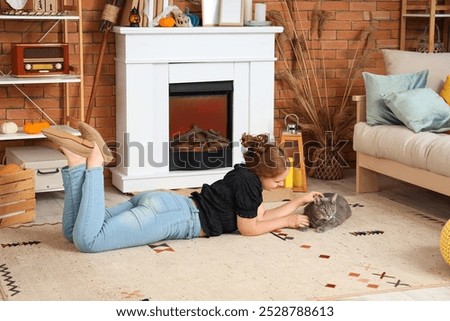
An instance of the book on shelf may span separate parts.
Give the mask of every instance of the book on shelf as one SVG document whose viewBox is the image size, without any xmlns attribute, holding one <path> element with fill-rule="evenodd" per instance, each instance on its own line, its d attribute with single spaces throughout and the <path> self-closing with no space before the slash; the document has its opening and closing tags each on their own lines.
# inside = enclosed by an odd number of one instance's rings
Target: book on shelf
<svg viewBox="0 0 450 321">
<path fill-rule="evenodd" d="M 45 11 L 48 12 L 58 12 L 58 0 L 45 0 Z"/>
<path fill-rule="evenodd" d="M 46 8 L 44 0 L 33 0 L 33 11 L 36 12 L 44 12 Z"/>
</svg>

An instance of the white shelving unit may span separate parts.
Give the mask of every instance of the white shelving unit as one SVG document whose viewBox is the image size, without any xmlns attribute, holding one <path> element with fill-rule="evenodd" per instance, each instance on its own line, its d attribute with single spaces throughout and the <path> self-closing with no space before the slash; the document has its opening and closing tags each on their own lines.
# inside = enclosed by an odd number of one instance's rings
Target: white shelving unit
<svg viewBox="0 0 450 321">
<path fill-rule="evenodd" d="M 57 15 L 53 16 L 49 15 L 20 15 L 0 14 L 2 20 L 80 20 L 80 16 L 76 15 L 69 14 L 65 15 Z"/>
<path fill-rule="evenodd" d="M 64 118 L 61 125 L 70 132 L 79 133 L 69 125 L 84 119 L 84 85 L 83 52 L 82 13 L 82 0 L 76 0 L 73 7 L 63 7 L 60 11 L 65 13 L 56 15 L 42 14 L 38 15 L 8 14 L 4 14 L 4 9 L 0 13 L 0 21 L 4 20 L 42 23 L 45 22 L 53 22 L 46 30 L 42 32 L 42 38 L 37 42 L 45 42 L 47 34 L 55 25 L 62 24 L 62 30 L 60 36 L 63 43 L 79 45 L 76 53 L 69 53 L 70 57 L 77 57 L 77 69 L 73 68 L 73 62 L 69 60 L 70 66 L 70 74 L 66 75 L 48 75 L 40 77 L 17 77 L 10 73 L 0 73 L 0 86 L 15 86 L 24 96 L 28 100 L 35 106 L 41 107 L 29 96 L 26 93 L 28 85 L 59 84 L 64 88 L 63 99 Z M 73 84 L 79 84 L 79 108 L 78 118 L 70 115 L 71 108 L 73 108 L 70 94 Z M 18 133 L 10 135 L 0 134 L 0 141 L 11 140 L 36 139 L 45 137 L 41 134 L 30 135 L 25 133 L 20 129 Z M 69 22 L 77 22 L 77 42 L 70 41 L 72 33 L 69 33 Z"/>
<path fill-rule="evenodd" d="M 447 47 L 449 22 L 448 18 L 450 18 L 450 0 L 446 0 L 442 3 L 438 3 L 438 0 L 431 0 L 424 2 L 402 0 L 400 35 L 400 50 L 405 50 L 406 42 L 406 25 L 408 19 L 417 19 L 428 20 L 428 51 L 433 53 L 436 33 L 435 32 L 436 21 L 440 19 L 444 19 L 443 25 L 444 27 L 441 33 L 441 36 L 445 47 Z"/>
<path fill-rule="evenodd" d="M 69 75 L 65 76 L 61 76 L 42 77 L 24 78 L 20 78 L 12 76 L 0 76 L 0 85 L 18 85 L 37 84 L 41 84 L 64 83 L 80 83 L 81 80 L 80 76 L 73 76 Z"/>
<path fill-rule="evenodd" d="M 17 140 L 18 140 L 41 139 L 46 137 L 41 133 L 35 134 L 28 134 L 23 132 L 23 127 L 19 128 L 18 132 L 14 134 L 0 134 L 0 141 Z M 65 125 L 57 125 L 52 127 L 57 127 L 66 131 L 72 134 L 79 136 L 80 132 L 77 130 L 69 126 Z"/>
</svg>

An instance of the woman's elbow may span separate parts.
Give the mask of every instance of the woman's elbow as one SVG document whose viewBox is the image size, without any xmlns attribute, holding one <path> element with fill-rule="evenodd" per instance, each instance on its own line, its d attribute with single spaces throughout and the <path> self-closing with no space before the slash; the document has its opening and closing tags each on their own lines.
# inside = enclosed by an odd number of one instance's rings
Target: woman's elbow
<svg viewBox="0 0 450 321">
<path fill-rule="evenodd" d="M 239 233 L 243 236 L 256 236 L 257 234 L 250 230 L 239 230 Z"/>
<path fill-rule="evenodd" d="M 237 225 L 239 233 L 244 236 L 255 236 L 261 234 L 260 232 L 259 234 L 258 223 L 256 219 L 257 218 L 244 218 L 238 217 L 238 220 Z"/>
<path fill-rule="evenodd" d="M 246 236 L 256 236 L 260 234 L 254 227 L 246 227 L 240 226 L 242 227 L 238 227 L 238 230 L 241 235 Z"/>
</svg>

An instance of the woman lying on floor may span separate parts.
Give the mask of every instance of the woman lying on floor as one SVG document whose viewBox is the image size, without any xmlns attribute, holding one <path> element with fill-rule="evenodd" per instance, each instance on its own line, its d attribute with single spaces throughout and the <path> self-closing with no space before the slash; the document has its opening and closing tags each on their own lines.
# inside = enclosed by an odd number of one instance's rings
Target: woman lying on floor
<svg viewBox="0 0 450 321">
<path fill-rule="evenodd" d="M 193 192 L 189 198 L 169 191 L 153 191 L 143 192 L 111 208 L 105 208 L 103 166 L 114 159 L 99 133 L 93 127 L 81 122 L 78 127 L 83 136 L 79 137 L 53 127 L 44 130 L 43 134 L 57 145 L 67 158 L 68 166 L 61 169 L 65 191 L 63 218 L 63 235 L 82 252 L 97 252 L 143 245 L 169 239 L 188 239 L 196 237 L 218 236 L 224 233 L 234 233 L 237 229 L 243 235 L 258 235 L 282 228 L 298 228 L 308 226 L 310 222 L 306 216 L 293 213 L 298 207 L 313 201 L 314 196 L 323 195 L 318 192 L 311 192 L 273 209 L 265 210 L 262 195 L 263 190 L 272 190 L 281 185 L 288 173 L 288 160 L 277 146 L 268 143 L 268 137 L 264 135 L 253 136 L 244 134 L 240 142 L 248 149 L 244 154 L 245 164 L 238 164 L 220 180 L 210 185 L 204 184 L 200 192 Z"/>
</svg>

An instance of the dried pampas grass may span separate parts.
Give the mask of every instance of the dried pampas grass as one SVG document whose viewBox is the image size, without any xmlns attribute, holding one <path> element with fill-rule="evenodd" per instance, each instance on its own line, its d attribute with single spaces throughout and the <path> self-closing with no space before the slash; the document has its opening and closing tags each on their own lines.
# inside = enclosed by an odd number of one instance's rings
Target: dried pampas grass
<svg viewBox="0 0 450 321">
<path fill-rule="evenodd" d="M 283 26 L 284 32 L 277 37 L 276 43 L 279 59 L 284 65 L 277 74 L 277 79 L 288 86 L 294 95 L 293 104 L 293 112 L 301 118 L 301 129 L 308 132 L 323 146 L 330 146 L 330 136 L 335 142 L 351 139 L 354 122 L 354 112 L 349 105 L 349 100 L 354 83 L 369 60 L 370 55 L 375 49 L 371 49 L 373 33 L 377 29 L 371 19 L 369 26 L 360 32 L 359 36 L 355 40 L 357 48 L 348 50 L 349 64 L 347 80 L 342 84 L 343 94 L 340 104 L 330 106 L 330 99 L 336 97 L 330 97 L 328 85 L 329 78 L 322 46 L 322 39 L 324 27 L 332 14 L 322 9 L 323 1 L 317 1 L 311 13 L 310 20 L 310 28 L 306 28 L 300 16 L 297 0 L 281 0 L 284 9 L 282 13 L 275 11 L 269 11 L 268 16 L 274 25 Z"/>
</svg>

